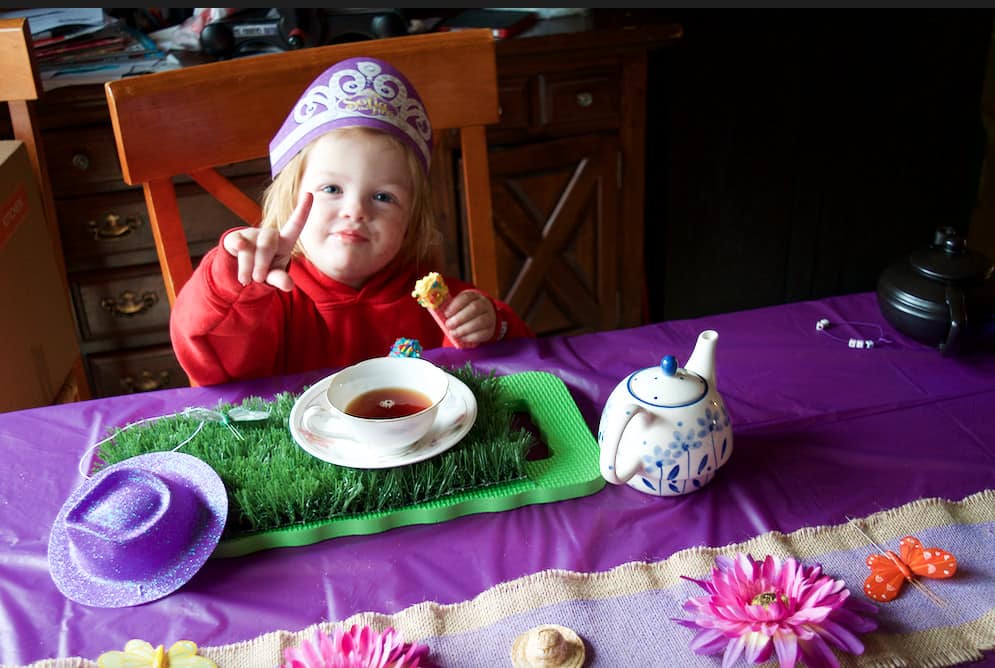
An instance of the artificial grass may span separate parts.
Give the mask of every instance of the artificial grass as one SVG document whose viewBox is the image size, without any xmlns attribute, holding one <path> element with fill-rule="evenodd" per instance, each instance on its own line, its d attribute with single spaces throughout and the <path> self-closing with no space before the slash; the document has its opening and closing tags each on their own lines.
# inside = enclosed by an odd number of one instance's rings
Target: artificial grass
<svg viewBox="0 0 995 668">
<path fill-rule="evenodd" d="M 300 394 L 280 393 L 271 400 L 251 396 L 237 405 L 245 409 L 271 411 L 270 418 L 256 422 L 233 422 L 241 440 L 222 422 L 208 421 L 180 451 L 198 457 L 213 467 L 225 484 L 229 498 L 229 515 L 222 540 L 353 515 L 393 510 L 458 493 L 524 478 L 526 455 L 533 442 L 530 432 L 513 426 L 514 409 L 494 375 L 476 372 L 468 362 L 464 367 L 446 370 L 466 384 L 476 397 L 478 409 L 476 423 L 461 442 L 444 453 L 416 464 L 388 469 L 365 470 L 338 466 L 313 457 L 296 444 L 289 431 L 289 413 Z M 106 466 L 146 452 L 171 450 L 195 433 L 202 420 L 179 414 L 147 423 L 113 430 L 113 437 L 100 448 L 99 457 Z M 227 414 L 236 405 L 223 403 L 211 409 Z"/>
</svg>

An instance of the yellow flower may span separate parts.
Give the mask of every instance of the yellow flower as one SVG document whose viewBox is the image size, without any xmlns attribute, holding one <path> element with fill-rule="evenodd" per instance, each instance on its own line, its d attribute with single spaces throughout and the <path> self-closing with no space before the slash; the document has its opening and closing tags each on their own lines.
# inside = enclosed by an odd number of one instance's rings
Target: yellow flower
<svg viewBox="0 0 995 668">
<path fill-rule="evenodd" d="M 97 658 L 98 668 L 218 668 L 214 662 L 197 654 L 198 648 L 194 642 L 186 640 L 177 641 L 165 652 L 163 644 L 155 647 L 143 640 L 133 639 L 127 642 L 123 651 L 106 651 Z"/>
</svg>

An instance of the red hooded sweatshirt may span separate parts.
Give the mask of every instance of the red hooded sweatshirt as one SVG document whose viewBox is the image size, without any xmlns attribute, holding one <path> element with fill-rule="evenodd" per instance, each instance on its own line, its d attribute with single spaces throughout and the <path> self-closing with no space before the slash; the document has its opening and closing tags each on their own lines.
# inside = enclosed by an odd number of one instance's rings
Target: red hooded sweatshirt
<svg viewBox="0 0 995 668">
<path fill-rule="evenodd" d="M 170 319 L 171 338 L 176 356 L 194 384 L 204 385 L 325 368 L 338 368 L 372 357 L 386 356 L 399 336 L 418 340 L 424 349 L 452 345 L 427 310 L 410 295 L 422 273 L 415 266 L 390 264 L 372 277 L 358 290 L 324 275 L 304 257 L 293 258 L 288 269 L 295 286 L 289 293 L 259 282 L 243 287 L 236 278 L 237 259 L 218 246 L 207 253 L 176 299 Z M 497 322 L 493 339 L 535 336 L 529 328 L 507 304 L 489 297 L 496 308 Z M 444 277 L 452 295 L 475 287 L 456 278 Z"/>
</svg>

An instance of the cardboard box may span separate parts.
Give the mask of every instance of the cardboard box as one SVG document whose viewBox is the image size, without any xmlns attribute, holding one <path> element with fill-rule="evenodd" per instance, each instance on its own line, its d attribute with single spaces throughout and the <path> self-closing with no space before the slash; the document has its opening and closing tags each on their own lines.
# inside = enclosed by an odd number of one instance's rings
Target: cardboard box
<svg viewBox="0 0 995 668">
<path fill-rule="evenodd" d="M 51 404 L 55 400 L 79 353 L 69 298 L 62 281 L 59 265 L 63 259 L 56 257 L 46 223 L 43 205 L 27 151 L 21 141 L 0 141 L 0 319 L 0 411 L 9 411 Z"/>
</svg>

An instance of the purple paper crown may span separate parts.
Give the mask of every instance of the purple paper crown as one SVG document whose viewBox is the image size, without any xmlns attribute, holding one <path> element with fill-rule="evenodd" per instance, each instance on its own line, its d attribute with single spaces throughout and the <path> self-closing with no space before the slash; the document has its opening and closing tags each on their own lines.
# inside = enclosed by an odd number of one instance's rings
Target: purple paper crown
<svg viewBox="0 0 995 668">
<path fill-rule="evenodd" d="M 371 57 L 357 57 L 340 61 L 317 77 L 306 89 L 269 145 L 272 177 L 276 176 L 294 156 L 313 140 L 331 130 L 344 127 L 359 126 L 380 129 L 402 140 L 414 149 L 427 173 L 432 149 L 432 128 L 418 93 L 404 75 L 387 62 Z"/>
</svg>

